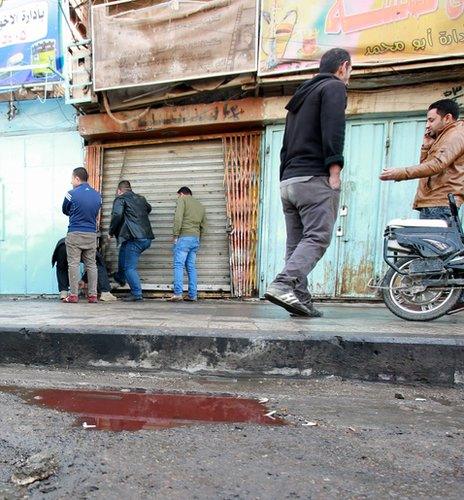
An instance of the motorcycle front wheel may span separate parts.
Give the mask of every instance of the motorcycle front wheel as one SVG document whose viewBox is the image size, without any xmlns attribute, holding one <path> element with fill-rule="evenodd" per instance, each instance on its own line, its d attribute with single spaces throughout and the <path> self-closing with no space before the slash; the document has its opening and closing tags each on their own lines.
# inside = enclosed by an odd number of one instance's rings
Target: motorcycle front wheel
<svg viewBox="0 0 464 500">
<path fill-rule="evenodd" d="M 444 315 L 454 307 L 459 300 L 461 294 L 461 290 L 455 287 L 451 287 L 444 289 L 420 288 L 420 278 L 412 276 L 400 274 L 390 267 L 384 278 L 382 292 L 384 303 L 393 314 L 403 319 L 411 321 L 428 321 L 436 319 Z M 409 258 L 400 258 L 396 263 L 397 267 L 403 271 L 408 271 L 409 266 L 413 259 Z"/>
</svg>

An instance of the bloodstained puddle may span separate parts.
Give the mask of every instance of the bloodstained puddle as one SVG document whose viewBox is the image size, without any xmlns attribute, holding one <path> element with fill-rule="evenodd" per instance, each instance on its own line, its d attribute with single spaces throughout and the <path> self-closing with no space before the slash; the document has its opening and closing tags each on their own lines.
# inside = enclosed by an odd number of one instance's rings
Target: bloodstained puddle
<svg viewBox="0 0 464 500">
<path fill-rule="evenodd" d="M 161 429 L 198 424 L 217 423 L 251 423 L 263 425 L 285 425 L 285 421 L 275 416 L 258 400 L 227 395 L 193 394 L 136 391 L 132 392 L 109 390 L 32 389 L 12 386 L 0 386 L 0 392 L 14 394 L 20 397 L 29 404 L 75 414 L 77 418 L 76 425 L 91 429 L 118 431 L 131 431 Z"/>
</svg>

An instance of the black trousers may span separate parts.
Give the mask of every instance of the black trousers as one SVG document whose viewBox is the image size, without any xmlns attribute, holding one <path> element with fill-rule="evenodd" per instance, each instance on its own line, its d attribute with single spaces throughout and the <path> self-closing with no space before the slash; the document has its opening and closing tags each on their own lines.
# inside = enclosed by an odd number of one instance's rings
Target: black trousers
<svg viewBox="0 0 464 500">
<path fill-rule="evenodd" d="M 57 248 L 56 256 L 57 260 L 56 265 L 56 273 L 59 291 L 68 291 L 69 286 L 68 267 L 66 248 L 64 244 Z M 98 280 L 97 287 L 98 293 L 111 291 L 111 287 L 106 267 L 104 263 L 103 257 L 100 252 L 96 251 L 96 259 L 98 274 Z M 81 279 L 85 282 L 87 282 L 86 272 Z"/>
</svg>

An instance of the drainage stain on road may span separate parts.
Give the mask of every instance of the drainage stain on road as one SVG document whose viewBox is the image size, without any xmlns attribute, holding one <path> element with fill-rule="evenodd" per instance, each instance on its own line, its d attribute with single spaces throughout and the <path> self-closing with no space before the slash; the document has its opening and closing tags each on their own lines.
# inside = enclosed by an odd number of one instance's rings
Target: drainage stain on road
<svg viewBox="0 0 464 500">
<path fill-rule="evenodd" d="M 144 429 L 161 429 L 198 424 L 225 423 L 250 423 L 264 425 L 285 425 L 285 420 L 274 416 L 265 406 L 257 400 L 225 395 L 218 396 L 207 394 L 158 393 L 139 391 L 135 392 L 87 390 L 51 389 L 32 389 L 10 386 L 0 387 L 0 391 L 17 395 L 29 404 L 66 412 L 77 415 L 76 425 L 89 429 L 117 431 L 136 431 Z"/>
</svg>

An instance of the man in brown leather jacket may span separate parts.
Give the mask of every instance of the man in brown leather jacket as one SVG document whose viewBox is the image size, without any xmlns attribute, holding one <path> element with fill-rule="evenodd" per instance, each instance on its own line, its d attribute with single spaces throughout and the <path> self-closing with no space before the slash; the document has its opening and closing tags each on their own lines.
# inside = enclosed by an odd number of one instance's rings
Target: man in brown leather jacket
<svg viewBox="0 0 464 500">
<path fill-rule="evenodd" d="M 458 121 L 459 115 L 459 108 L 457 103 L 449 99 L 444 99 L 435 102 L 429 106 L 424 140 L 421 150 L 420 165 L 403 168 L 385 169 L 379 178 L 384 181 L 394 180 L 399 181 L 413 179 L 420 179 L 414 202 L 413 208 L 420 211 L 420 219 L 448 219 L 451 215 L 448 203 L 447 194 L 453 193 L 459 206 L 464 202 L 464 121 Z"/>
<path fill-rule="evenodd" d="M 458 121 L 459 115 L 459 108 L 457 103 L 449 99 L 442 99 L 431 104 L 428 111 L 426 128 L 419 165 L 405 168 L 387 169 L 382 172 L 380 179 L 385 181 L 392 180 L 400 181 L 411 179 L 420 179 L 413 205 L 414 209 L 419 210 L 421 219 L 443 219 L 448 221 L 451 216 L 447 194 L 453 193 L 459 206 L 464 203 L 464 121 Z M 459 301 L 454 310 L 460 310 L 464 308 L 464 289 Z"/>
</svg>

